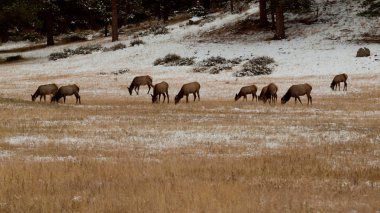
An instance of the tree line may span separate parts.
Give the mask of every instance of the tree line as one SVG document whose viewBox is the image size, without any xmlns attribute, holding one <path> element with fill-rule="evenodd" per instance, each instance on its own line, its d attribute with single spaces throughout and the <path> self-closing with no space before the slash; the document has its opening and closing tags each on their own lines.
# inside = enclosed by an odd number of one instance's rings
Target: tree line
<svg viewBox="0 0 380 213">
<path fill-rule="evenodd" d="M 229 7 L 232 12 L 240 12 L 235 10 L 235 5 L 239 3 L 249 3 L 253 1 L 258 1 L 260 12 L 260 18 L 259 22 L 261 27 L 272 27 L 275 32 L 274 39 L 282 39 L 286 37 L 285 30 L 285 12 L 310 12 L 314 5 L 316 4 L 314 0 L 0 0 L 0 41 L 5 42 L 9 40 L 10 36 L 19 35 L 23 35 L 24 39 L 33 40 L 34 33 L 46 36 L 47 40 L 47 45 L 54 45 L 54 36 L 62 33 L 66 33 L 78 29 L 97 29 L 104 28 L 105 37 L 108 35 L 108 26 L 112 25 L 112 41 L 118 40 L 118 28 L 123 25 L 137 23 L 153 18 L 164 22 L 168 21 L 169 17 L 178 12 L 188 11 L 190 8 L 201 7 L 207 12 L 222 8 Z M 380 0 L 358 0 L 365 10 L 360 14 L 366 16 L 380 16 Z"/>
</svg>

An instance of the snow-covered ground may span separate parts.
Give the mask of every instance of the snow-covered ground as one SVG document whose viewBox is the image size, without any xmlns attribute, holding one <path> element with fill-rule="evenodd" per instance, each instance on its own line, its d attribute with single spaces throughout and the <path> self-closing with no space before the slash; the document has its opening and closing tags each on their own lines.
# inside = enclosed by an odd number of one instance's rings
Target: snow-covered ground
<svg viewBox="0 0 380 213">
<path fill-rule="evenodd" d="M 250 9 L 240 14 L 213 14 L 216 20 L 202 25 L 186 25 L 185 22 L 169 26 L 170 33 L 166 35 L 140 37 L 147 44 L 109 52 L 98 52 L 88 55 L 78 55 L 55 61 L 49 61 L 48 57 L 51 53 L 61 51 L 66 48 L 73 49 L 81 45 L 94 44 L 101 44 L 104 48 L 113 45 L 108 38 L 91 41 L 79 44 L 70 44 L 41 49 L 20 53 L 23 57 L 34 59 L 18 63 L 4 64 L 0 66 L 1 79 L 0 92 L 1 97 L 13 97 L 25 99 L 30 99 L 29 95 L 40 84 L 55 82 L 60 85 L 72 83 L 77 83 L 85 95 L 93 96 L 102 95 L 127 96 L 126 87 L 136 75 L 150 74 L 156 83 L 166 79 L 175 91 L 185 82 L 198 81 L 203 85 L 204 97 L 226 97 L 225 92 L 253 82 L 261 86 L 273 81 L 284 87 L 282 91 L 291 83 L 313 81 L 311 85 L 317 85 L 313 91 L 317 94 L 330 94 L 329 87 L 319 89 L 319 85 L 328 85 L 335 74 L 344 72 L 348 74 L 350 81 L 360 76 L 366 75 L 373 79 L 372 84 L 378 84 L 380 71 L 380 44 L 362 44 L 352 41 L 359 38 L 361 34 L 368 32 L 376 35 L 380 33 L 379 19 L 368 19 L 357 16 L 357 7 L 353 7 L 354 2 L 350 1 L 346 3 L 338 1 L 333 9 L 322 11 L 319 19 L 323 20 L 311 25 L 306 25 L 298 23 L 289 23 L 289 39 L 280 41 L 264 41 L 256 39 L 252 36 L 241 36 L 235 40 L 208 40 L 200 42 L 199 36 L 203 33 L 222 28 L 257 14 L 258 10 L 257 5 L 252 5 Z M 192 66 L 176 67 L 152 66 L 155 59 L 164 57 L 168 53 L 173 53 L 186 57 L 194 57 L 197 62 L 212 56 L 221 56 L 229 59 L 238 57 L 244 59 L 248 59 L 258 56 L 268 56 L 274 58 L 276 65 L 274 72 L 268 76 L 236 78 L 233 74 L 240 66 L 235 67 L 230 71 L 226 71 L 215 75 L 192 72 Z M 366 58 L 355 58 L 356 52 L 362 46 L 368 47 L 371 51 L 371 56 Z M 99 75 L 99 73 L 109 73 L 126 68 L 131 69 L 130 73 L 119 76 L 107 75 Z M 11 46 L 16 47 L 25 46 L 25 42 L 18 44 L 6 44 L 0 47 L 3 51 Z M 128 44 L 133 40 L 132 36 L 122 37 L 120 43 Z M 0 54 L 1 58 L 19 53 Z M 293 15 L 288 15 L 289 19 L 295 19 L 300 18 Z M 269 37 L 273 32 L 266 32 Z M 263 35 L 259 32 L 258 37 Z"/>
</svg>

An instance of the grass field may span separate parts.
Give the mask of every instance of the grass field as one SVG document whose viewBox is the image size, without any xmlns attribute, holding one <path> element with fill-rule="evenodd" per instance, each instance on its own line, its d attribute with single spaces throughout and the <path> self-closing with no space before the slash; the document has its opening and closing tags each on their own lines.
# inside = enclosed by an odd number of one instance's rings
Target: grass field
<svg viewBox="0 0 380 213">
<path fill-rule="evenodd" d="M 97 97 L 89 92 L 82 94 L 83 105 L 74 105 L 75 98 L 69 98 L 66 105 L 34 102 L 18 99 L 0 98 L 0 178 L 0 212 L 318 212 L 380 212 L 380 116 L 379 105 L 380 89 L 367 84 L 349 85 L 349 92 L 337 92 L 332 95 L 314 94 L 313 106 L 295 105 L 293 99 L 285 105 L 270 106 L 255 102 L 235 102 L 228 98 L 201 96 L 201 102 L 175 105 L 160 104 L 152 105 L 147 94 L 139 98 Z M 283 95 L 284 87 L 279 96 Z"/>
</svg>

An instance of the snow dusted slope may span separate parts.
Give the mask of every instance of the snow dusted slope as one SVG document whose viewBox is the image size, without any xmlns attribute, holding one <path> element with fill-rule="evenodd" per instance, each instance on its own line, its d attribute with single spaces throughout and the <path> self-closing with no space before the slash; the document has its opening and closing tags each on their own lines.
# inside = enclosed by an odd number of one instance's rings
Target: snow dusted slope
<svg viewBox="0 0 380 213">
<path fill-rule="evenodd" d="M 22 57 L 35 59 L 20 63 L 5 64 L 0 66 L 0 72 L 4 76 L 1 80 L 1 96 L 24 97 L 39 84 L 54 82 L 60 84 L 77 83 L 84 88 L 84 92 L 95 95 L 101 93 L 105 93 L 113 95 L 127 95 L 125 87 L 135 75 L 146 74 L 152 75 L 155 81 L 166 80 L 177 89 L 184 82 L 196 80 L 206 84 L 213 82 L 220 82 L 213 85 L 221 90 L 229 90 L 239 85 L 253 82 L 274 81 L 269 78 L 281 79 L 297 77 L 320 76 L 326 81 L 330 81 L 331 76 L 345 71 L 350 76 L 357 74 L 380 75 L 380 44 L 364 44 L 373 52 L 369 58 L 355 58 L 356 50 L 364 45 L 346 41 L 356 38 L 362 32 L 361 27 L 365 27 L 363 33 L 371 30 L 377 32 L 376 20 L 372 20 L 367 24 L 362 24 L 363 18 L 355 15 L 355 10 L 350 13 L 345 10 L 346 20 L 340 16 L 328 11 L 320 18 L 328 20 L 311 25 L 291 24 L 289 39 L 281 41 L 258 41 L 250 38 L 233 40 L 222 42 L 198 42 L 198 37 L 201 33 L 213 30 L 238 21 L 258 13 L 257 5 L 252 5 L 248 11 L 240 14 L 215 14 L 215 20 L 200 26 L 181 23 L 169 27 L 171 32 L 167 35 L 149 36 L 141 38 L 146 44 L 112 52 L 99 52 L 88 55 L 79 55 L 55 61 L 48 61 L 47 57 L 50 53 L 61 51 L 65 48 L 75 48 L 85 43 L 64 45 L 22 53 Z M 153 66 L 154 59 L 163 57 L 170 52 L 186 57 L 196 57 L 196 62 L 212 56 L 221 56 L 228 59 L 238 57 L 245 59 L 249 59 L 255 56 L 269 56 L 275 59 L 277 65 L 273 74 L 269 76 L 240 78 L 234 87 L 225 84 L 237 80 L 233 75 L 234 70 L 215 75 L 196 73 L 191 72 L 192 67 L 171 67 Z M 118 77 L 117 82 L 115 76 L 102 76 L 98 73 L 108 73 L 129 67 L 131 73 Z M 108 38 L 99 40 L 86 42 L 86 44 L 100 43 L 103 47 L 112 45 Z M 211 91 L 206 96 L 218 97 L 224 94 Z M 120 42 L 128 45 L 131 40 L 130 36 Z M 352 5 L 340 3 L 335 12 L 338 13 L 339 8 Z M 108 89 L 111 84 L 115 86 L 114 90 Z M 5 57 L 11 54 L 2 54 L 0 57 Z M 329 91 L 325 90 L 321 92 L 327 93 Z M 288 81 L 283 83 L 288 86 Z M 351 32 L 350 37 L 347 32 Z M 350 27 L 349 31 L 345 30 Z"/>
</svg>

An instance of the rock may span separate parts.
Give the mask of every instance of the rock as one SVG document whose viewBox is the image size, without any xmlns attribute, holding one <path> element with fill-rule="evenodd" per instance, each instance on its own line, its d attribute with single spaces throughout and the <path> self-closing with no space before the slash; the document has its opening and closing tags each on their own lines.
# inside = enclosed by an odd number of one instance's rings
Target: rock
<svg viewBox="0 0 380 213">
<path fill-rule="evenodd" d="M 357 52 L 356 58 L 357 57 L 366 57 L 370 56 L 370 50 L 368 48 L 364 47 L 365 48 L 360 48 Z"/>
</svg>

